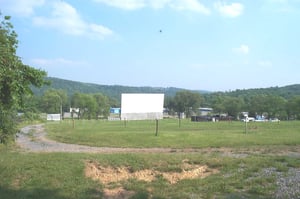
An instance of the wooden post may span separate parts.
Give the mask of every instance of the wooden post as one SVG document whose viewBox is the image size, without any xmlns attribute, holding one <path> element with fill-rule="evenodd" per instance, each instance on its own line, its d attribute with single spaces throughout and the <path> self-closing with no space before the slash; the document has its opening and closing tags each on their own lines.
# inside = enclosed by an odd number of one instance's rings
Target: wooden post
<svg viewBox="0 0 300 199">
<path fill-rule="evenodd" d="M 158 119 L 156 119 L 156 132 L 155 136 L 158 136 Z"/>
<path fill-rule="evenodd" d="M 247 134 L 247 127 L 248 119 L 248 115 L 245 119 L 245 134 Z"/>
</svg>

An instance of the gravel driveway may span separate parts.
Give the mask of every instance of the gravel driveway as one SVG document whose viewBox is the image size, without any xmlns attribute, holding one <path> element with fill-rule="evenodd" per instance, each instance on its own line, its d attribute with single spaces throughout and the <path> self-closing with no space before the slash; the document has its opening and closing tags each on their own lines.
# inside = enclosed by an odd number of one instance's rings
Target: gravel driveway
<svg viewBox="0 0 300 199">
<path fill-rule="evenodd" d="M 22 148 L 29 151 L 34 152 L 56 152 L 89 153 L 125 153 L 129 152 L 136 153 L 141 153 L 145 152 L 149 153 L 164 152 L 173 152 L 173 149 L 153 148 L 122 148 L 100 147 L 93 147 L 75 144 L 61 143 L 47 138 L 46 135 L 47 134 L 44 129 L 43 124 L 33 125 L 22 128 L 16 139 L 18 145 Z"/>
</svg>

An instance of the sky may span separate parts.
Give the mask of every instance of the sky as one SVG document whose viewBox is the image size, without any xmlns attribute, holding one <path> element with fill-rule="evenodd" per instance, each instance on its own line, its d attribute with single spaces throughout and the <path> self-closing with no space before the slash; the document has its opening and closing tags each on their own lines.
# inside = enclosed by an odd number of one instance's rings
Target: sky
<svg viewBox="0 0 300 199">
<path fill-rule="evenodd" d="M 196 90 L 221 91 L 227 91 L 239 89 L 260 88 L 291 85 L 300 83 L 300 0 L 192 0 L 0 0 L 0 9 L 2 16 L 7 15 L 12 16 L 11 21 L 18 35 L 19 44 L 17 54 L 22 59 L 23 63 L 47 72 L 48 76 L 89 83 L 105 85 L 142 86 L 161 87 L 175 87 Z"/>
</svg>

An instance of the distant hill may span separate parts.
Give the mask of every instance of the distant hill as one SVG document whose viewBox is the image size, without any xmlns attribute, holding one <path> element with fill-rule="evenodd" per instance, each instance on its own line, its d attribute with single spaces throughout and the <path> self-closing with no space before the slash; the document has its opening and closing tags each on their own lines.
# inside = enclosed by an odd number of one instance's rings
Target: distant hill
<svg viewBox="0 0 300 199">
<path fill-rule="evenodd" d="M 119 101 L 122 93 L 163 93 L 167 96 L 175 96 L 176 92 L 187 89 L 171 87 L 164 88 L 162 87 L 138 87 L 115 85 L 102 85 L 68 80 L 51 77 L 48 77 L 45 79 L 51 82 L 51 86 L 44 86 L 41 88 L 32 88 L 34 94 L 41 96 L 45 91 L 52 88 L 55 89 L 61 89 L 66 91 L 69 96 L 73 95 L 75 92 L 86 93 L 102 93 L 105 95 L 115 99 Z M 283 96 L 286 100 L 294 96 L 299 95 L 300 97 L 300 84 L 295 84 L 282 87 L 259 88 L 249 89 L 238 89 L 234 91 L 226 92 L 217 92 L 222 95 L 226 95 L 234 97 L 245 97 L 262 94 Z M 212 94 L 213 93 L 208 91 L 202 90 L 191 90 L 189 91 L 197 92 L 205 96 Z"/>
<path fill-rule="evenodd" d="M 297 95 L 300 96 L 300 84 L 293 84 L 295 85 L 291 85 L 280 87 L 261 88 L 251 89 L 237 90 L 227 93 L 228 95 L 236 97 L 245 96 L 257 95 L 262 94 L 271 95 L 275 95 L 280 96 L 286 99 L 290 99 L 292 97 Z"/>
<path fill-rule="evenodd" d="M 46 80 L 50 81 L 52 85 L 48 86 L 44 86 L 41 88 L 32 88 L 33 92 L 37 95 L 41 95 L 47 90 L 52 88 L 55 89 L 61 89 L 65 91 L 66 91 L 69 96 L 73 95 L 75 92 L 86 93 L 102 93 L 105 95 L 118 100 L 121 98 L 121 93 L 163 93 L 167 96 L 175 96 L 176 92 L 186 89 L 184 89 L 172 87 L 165 88 L 161 87 L 136 87 L 116 85 L 100 85 L 96 84 L 79 82 L 75 81 L 67 80 L 51 77 L 47 77 Z M 204 93 L 208 93 L 208 91 L 203 91 L 199 90 L 194 92 Z"/>
</svg>

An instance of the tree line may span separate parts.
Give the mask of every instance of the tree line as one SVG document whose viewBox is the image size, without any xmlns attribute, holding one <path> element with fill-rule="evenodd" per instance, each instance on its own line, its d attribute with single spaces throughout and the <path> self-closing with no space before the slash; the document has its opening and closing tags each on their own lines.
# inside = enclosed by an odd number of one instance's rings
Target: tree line
<svg viewBox="0 0 300 199">
<path fill-rule="evenodd" d="M 258 115 L 264 115 L 268 118 L 278 118 L 284 120 L 296 119 L 300 119 L 300 95 L 294 96 L 288 99 L 274 94 L 264 94 L 244 95 L 232 96 L 231 93 L 220 93 L 222 92 L 206 94 L 202 95 L 188 91 L 180 91 L 176 93 L 175 97 L 170 97 L 165 100 L 165 107 L 166 107 L 175 112 L 184 112 L 187 116 L 191 116 L 192 112 L 197 112 L 197 108 L 202 107 L 208 107 L 213 109 L 213 114 L 226 114 L 231 117 L 236 119 L 240 117 L 242 112 L 248 112 L 249 116 L 254 117 Z"/>
<path fill-rule="evenodd" d="M 289 99 L 286 99 L 280 96 L 272 94 L 258 94 L 252 95 L 232 96 L 231 93 L 219 93 L 201 94 L 187 90 L 177 91 L 176 96 L 165 96 L 164 108 L 168 110 L 169 114 L 174 115 L 179 115 L 179 113 L 185 113 L 186 118 L 198 113 L 197 110 L 201 107 L 208 107 L 213 109 L 213 114 L 225 114 L 235 119 L 239 118 L 242 112 L 248 112 L 250 116 L 254 117 L 258 115 L 263 115 L 269 118 L 278 118 L 282 120 L 300 119 L 300 96 L 294 96 Z M 61 109 L 65 112 L 70 112 L 70 107 L 79 108 L 78 119 L 91 119 L 108 118 L 110 107 L 121 107 L 120 100 L 109 97 L 101 93 L 88 94 L 76 92 L 69 97 L 66 91 L 53 89 L 49 89 L 41 96 L 34 96 L 28 97 L 23 110 L 19 110 L 25 112 L 38 113 L 42 112 L 47 113 L 60 113 Z"/>
<path fill-rule="evenodd" d="M 107 118 L 109 115 L 110 107 L 115 107 L 119 106 L 117 102 L 113 99 L 108 97 L 101 93 L 88 94 L 76 92 L 72 96 L 68 96 L 66 91 L 59 89 L 48 89 L 42 96 L 32 95 L 27 97 L 22 110 L 21 108 L 19 111 L 22 112 L 27 119 L 38 119 L 40 114 L 40 113 L 55 114 L 67 112 L 73 113 L 71 108 L 75 108 L 79 110 L 74 118 L 79 119 L 92 119 Z"/>
<path fill-rule="evenodd" d="M 249 116 L 255 117 L 257 115 L 264 115 L 270 118 L 278 118 L 283 120 L 292 119 L 300 119 L 300 96 L 294 96 L 288 99 L 278 95 L 272 94 L 256 94 L 250 95 L 230 96 L 230 94 L 222 93 L 224 94 L 215 93 L 210 95 L 206 96 L 206 100 L 216 112 L 225 113 L 236 118 L 237 118 L 240 113 L 244 111 L 249 113 Z"/>
</svg>

